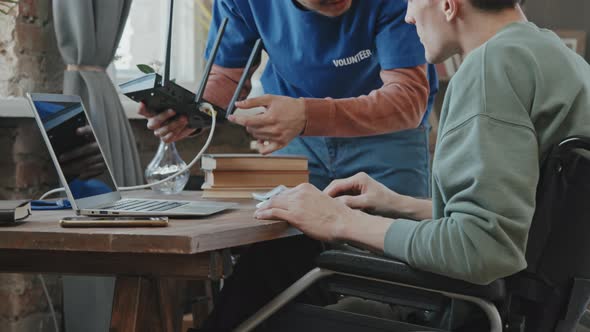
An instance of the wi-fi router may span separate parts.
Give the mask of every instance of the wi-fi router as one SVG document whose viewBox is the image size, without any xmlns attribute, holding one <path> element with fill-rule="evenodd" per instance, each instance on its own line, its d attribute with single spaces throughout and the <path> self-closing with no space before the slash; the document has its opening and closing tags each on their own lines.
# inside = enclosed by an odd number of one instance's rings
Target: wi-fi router
<svg viewBox="0 0 590 332">
<path fill-rule="evenodd" d="M 235 111 L 235 102 L 239 99 L 244 83 L 248 80 L 252 66 L 259 61 L 262 45 L 260 38 L 256 41 L 234 94 L 226 110 L 205 100 L 203 96 L 211 70 L 228 22 L 227 17 L 223 20 L 218 31 L 211 53 L 205 67 L 204 73 L 196 94 L 170 80 L 171 45 L 174 0 L 170 0 L 170 7 L 166 47 L 166 56 L 163 77 L 156 73 L 151 73 L 124 83 L 120 85 L 122 92 L 134 101 L 144 103 L 147 108 L 158 113 L 172 109 L 179 115 L 187 115 L 189 128 L 204 128 L 209 126 L 211 121 L 211 114 L 199 110 L 200 106 L 207 103 L 213 106 L 217 114 L 217 120 L 221 122 Z"/>
</svg>

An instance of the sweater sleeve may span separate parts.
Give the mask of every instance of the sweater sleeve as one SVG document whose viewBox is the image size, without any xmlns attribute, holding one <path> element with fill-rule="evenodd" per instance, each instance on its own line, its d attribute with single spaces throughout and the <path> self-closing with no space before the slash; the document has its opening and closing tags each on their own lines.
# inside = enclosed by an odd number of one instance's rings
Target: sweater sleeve
<svg viewBox="0 0 590 332">
<path fill-rule="evenodd" d="M 526 269 L 525 250 L 534 213 L 540 162 L 540 141 L 543 135 L 533 123 L 530 113 L 530 106 L 534 100 L 535 81 L 531 75 L 536 65 L 535 61 L 525 61 L 531 55 L 527 52 L 515 52 L 512 44 L 505 48 L 501 43 L 489 48 L 489 43 L 468 55 L 450 83 L 441 116 L 440 133 L 433 165 L 433 219 L 419 222 L 404 220 L 394 221 L 386 233 L 384 247 L 386 254 L 405 261 L 416 268 L 479 284 L 486 284 Z"/>
<path fill-rule="evenodd" d="M 426 111 L 429 92 L 429 86 L 425 65 L 408 68 L 401 68 L 381 71 L 380 75 L 383 82 L 383 86 L 367 95 L 351 98 L 336 99 L 328 98 L 321 99 L 311 98 L 305 98 L 307 123 L 303 133 L 304 136 L 364 136 L 382 134 L 405 129 L 416 128 L 420 123 Z"/>
<path fill-rule="evenodd" d="M 224 109 L 227 109 L 229 103 L 239 82 L 241 76 L 244 71 L 244 68 L 228 68 L 217 65 L 213 65 L 204 94 L 204 99 Z M 251 89 L 251 81 L 249 78 L 244 84 L 238 100 L 241 100 L 247 96 Z M 253 66 L 250 75 L 256 70 L 257 66 Z"/>
</svg>

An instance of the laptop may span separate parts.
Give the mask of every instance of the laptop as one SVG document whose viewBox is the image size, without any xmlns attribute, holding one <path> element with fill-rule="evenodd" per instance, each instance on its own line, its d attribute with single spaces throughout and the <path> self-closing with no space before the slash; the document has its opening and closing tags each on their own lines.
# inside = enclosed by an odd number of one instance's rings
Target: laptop
<svg viewBox="0 0 590 332">
<path fill-rule="evenodd" d="M 167 216 L 173 217 L 206 216 L 237 206 L 233 203 L 210 201 L 186 201 L 159 199 L 122 198 L 99 144 L 99 153 L 95 153 L 94 158 L 102 158 L 102 163 L 107 166 L 97 172 L 89 172 L 88 168 L 80 167 L 80 163 L 64 161 L 60 156 L 90 143 L 98 141 L 80 97 L 55 94 L 26 94 L 58 174 L 73 208 L 80 215 Z M 77 134 L 76 129 L 88 124 L 92 129 L 92 133 L 83 137 Z"/>
</svg>

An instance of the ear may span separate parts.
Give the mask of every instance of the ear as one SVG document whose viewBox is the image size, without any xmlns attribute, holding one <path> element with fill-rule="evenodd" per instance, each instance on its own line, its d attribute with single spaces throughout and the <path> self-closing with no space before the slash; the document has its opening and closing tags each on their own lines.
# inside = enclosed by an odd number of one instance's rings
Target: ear
<svg viewBox="0 0 590 332">
<path fill-rule="evenodd" d="M 445 0 L 441 1 L 442 10 L 444 14 L 447 21 L 448 22 L 452 21 L 453 19 L 457 17 L 459 8 L 459 1 L 457 0 Z"/>
</svg>

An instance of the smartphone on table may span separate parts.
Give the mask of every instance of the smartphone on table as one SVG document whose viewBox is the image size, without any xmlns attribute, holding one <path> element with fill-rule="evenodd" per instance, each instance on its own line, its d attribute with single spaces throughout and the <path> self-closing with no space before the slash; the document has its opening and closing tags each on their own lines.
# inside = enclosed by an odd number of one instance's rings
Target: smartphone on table
<svg viewBox="0 0 590 332">
<path fill-rule="evenodd" d="M 65 217 L 61 219 L 59 223 L 61 227 L 164 227 L 168 225 L 168 217 L 114 217 L 110 216 L 100 217 L 74 216 L 72 217 Z"/>
</svg>

